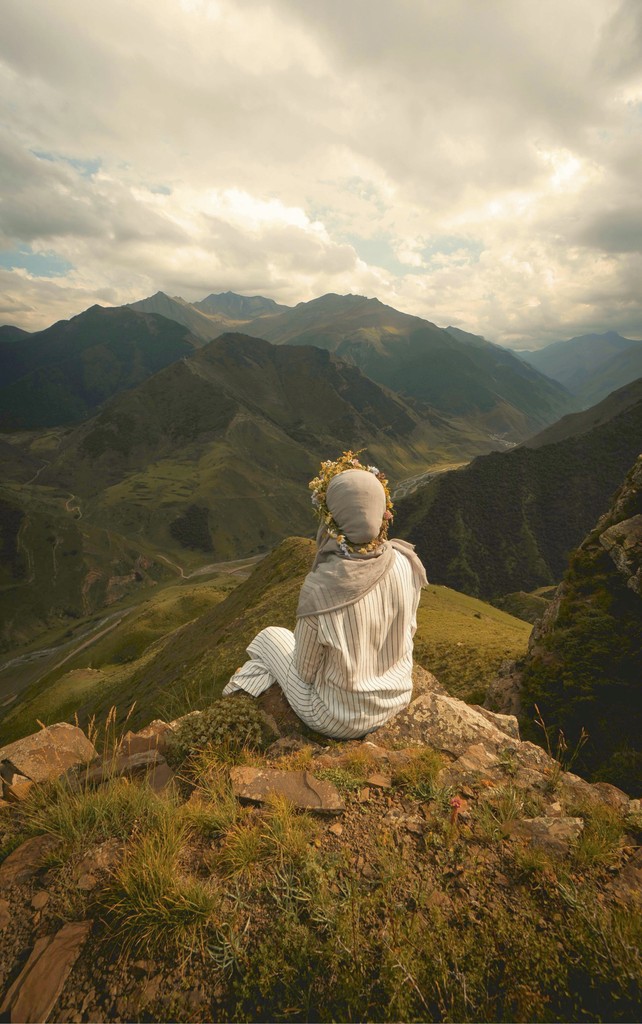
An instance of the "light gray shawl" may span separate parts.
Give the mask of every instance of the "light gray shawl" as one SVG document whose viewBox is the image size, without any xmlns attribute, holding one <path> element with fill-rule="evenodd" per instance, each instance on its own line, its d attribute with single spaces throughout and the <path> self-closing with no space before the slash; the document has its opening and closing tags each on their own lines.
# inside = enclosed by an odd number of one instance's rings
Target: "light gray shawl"
<svg viewBox="0 0 642 1024">
<path fill-rule="evenodd" d="M 317 552 L 314 564 L 301 589 L 296 617 L 304 617 L 336 610 L 354 603 L 371 591 L 392 568 L 397 550 L 410 561 L 416 583 L 420 587 L 427 583 L 425 570 L 412 545 L 397 539 L 386 541 L 367 554 L 351 553 L 345 556 L 336 540 L 330 537 L 323 523 L 317 533 Z M 328 486 L 326 501 L 334 520 L 350 541 L 359 544 L 366 544 L 378 535 L 386 507 L 385 493 L 381 484 L 374 474 L 361 470 L 353 470 L 337 475 Z"/>
</svg>

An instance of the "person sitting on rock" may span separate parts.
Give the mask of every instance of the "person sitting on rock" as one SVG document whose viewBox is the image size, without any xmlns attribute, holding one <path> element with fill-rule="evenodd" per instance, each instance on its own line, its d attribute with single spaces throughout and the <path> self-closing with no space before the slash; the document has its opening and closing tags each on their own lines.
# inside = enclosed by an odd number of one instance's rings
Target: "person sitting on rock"
<svg viewBox="0 0 642 1024">
<path fill-rule="evenodd" d="M 409 543 L 386 538 L 393 514 L 386 478 L 375 466 L 363 466 L 353 452 L 345 452 L 339 460 L 322 462 L 320 473 L 310 484 L 313 506 L 320 519 L 316 558 L 300 592 L 295 632 L 279 627 L 265 627 L 246 648 L 250 659 L 235 673 L 223 691 L 224 696 L 242 690 L 256 698 L 277 681 L 295 713 L 309 728 L 335 739 L 359 738 L 379 727 L 408 705 L 412 695 L 412 660 L 417 608 L 421 589 L 427 582 L 425 569 Z"/>
</svg>

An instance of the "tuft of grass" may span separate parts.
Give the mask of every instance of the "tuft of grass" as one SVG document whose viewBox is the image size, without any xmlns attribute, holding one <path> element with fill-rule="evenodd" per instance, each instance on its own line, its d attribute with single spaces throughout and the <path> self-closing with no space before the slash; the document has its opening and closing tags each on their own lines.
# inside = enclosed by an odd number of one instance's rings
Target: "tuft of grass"
<svg viewBox="0 0 642 1024">
<path fill-rule="evenodd" d="M 210 838 L 222 836 L 243 817 L 245 813 L 234 796 L 228 773 L 222 765 L 208 761 L 206 770 L 200 770 L 196 767 L 198 781 L 191 799 L 182 809 L 183 818 L 187 825 L 205 837 Z M 196 754 L 194 760 L 201 761 L 206 760 L 206 754 Z"/>
<path fill-rule="evenodd" d="M 235 821 L 226 831 L 219 853 L 218 864 L 224 875 L 230 876 L 241 875 L 254 872 L 260 865 L 264 850 L 264 846 L 261 823 L 255 820 L 246 820 Z"/>
<path fill-rule="evenodd" d="M 195 953 L 203 953 L 209 928 L 214 921 L 220 898 L 217 890 L 184 872 L 181 861 L 189 833 L 174 809 L 166 805 L 155 830 L 138 836 L 129 844 L 123 863 L 115 870 L 113 882 L 101 895 L 101 902 L 105 909 L 112 929 L 125 956 L 175 957 L 183 966 Z"/>
<path fill-rule="evenodd" d="M 23 821 L 31 833 L 45 832 L 60 838 L 70 853 L 77 852 L 89 845 L 113 837 L 127 839 L 136 825 L 138 829 L 154 829 L 165 813 L 171 798 L 160 799 L 148 786 L 135 784 L 125 779 L 116 779 L 95 789 L 74 789 L 64 777 L 46 786 L 33 788 L 23 806 Z"/>
<path fill-rule="evenodd" d="M 573 850 L 573 861 L 579 868 L 588 869 L 595 867 L 607 867 L 616 861 L 621 851 L 624 834 L 624 823 L 621 815 L 615 809 L 600 803 L 581 808 L 578 813 L 584 818 L 584 828 Z"/>
<path fill-rule="evenodd" d="M 281 796 L 275 795 L 269 799 L 264 810 L 258 815 L 236 821 L 225 833 L 220 850 L 220 864 L 224 872 L 229 875 L 263 873 L 267 870 L 282 869 L 286 867 L 303 869 L 314 856 L 311 845 L 318 832 L 317 822 L 309 814 L 297 812 L 291 803 Z"/>
<path fill-rule="evenodd" d="M 406 764 L 396 768 L 393 774 L 393 783 L 403 787 L 415 798 L 424 800 L 436 798 L 437 782 L 439 772 L 443 766 L 442 758 L 439 752 L 430 748 L 426 748 L 419 753 Z"/>
<path fill-rule="evenodd" d="M 482 833 L 487 839 L 507 838 L 511 833 L 513 826 L 524 815 L 524 796 L 513 784 L 494 789 L 483 799 L 479 801 L 474 813 L 476 821 Z"/>
</svg>

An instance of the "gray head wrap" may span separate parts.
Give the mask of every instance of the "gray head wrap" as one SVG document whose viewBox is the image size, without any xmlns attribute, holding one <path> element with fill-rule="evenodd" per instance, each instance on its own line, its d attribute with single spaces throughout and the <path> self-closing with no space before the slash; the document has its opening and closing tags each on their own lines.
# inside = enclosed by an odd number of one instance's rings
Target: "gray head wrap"
<svg viewBox="0 0 642 1024">
<path fill-rule="evenodd" d="M 299 598 L 297 617 L 321 614 L 354 603 L 370 591 L 393 568 L 396 550 L 410 561 L 417 587 L 427 583 L 425 570 L 412 545 L 395 539 L 381 543 L 369 552 L 362 554 L 357 552 L 345 555 L 336 540 L 330 537 L 322 524 L 317 535 L 317 553 L 312 571 L 305 579 Z M 345 471 L 332 478 L 327 490 L 326 503 L 333 518 L 348 540 L 354 544 L 368 544 L 379 535 L 386 506 L 385 490 L 375 475 L 367 471 L 355 469 Z"/>
<path fill-rule="evenodd" d="M 343 472 L 333 477 L 327 489 L 326 502 L 334 520 L 350 542 L 354 544 L 366 544 L 375 539 L 379 534 L 386 509 L 386 497 L 384 489 L 378 478 L 371 472 L 355 469 Z"/>
</svg>

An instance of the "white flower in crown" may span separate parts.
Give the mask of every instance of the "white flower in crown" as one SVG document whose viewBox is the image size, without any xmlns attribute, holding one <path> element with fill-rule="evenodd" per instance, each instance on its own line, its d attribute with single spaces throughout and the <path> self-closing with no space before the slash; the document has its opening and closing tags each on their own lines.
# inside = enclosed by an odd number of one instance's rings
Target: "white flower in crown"
<svg viewBox="0 0 642 1024">
<path fill-rule="evenodd" d="M 369 465 L 368 467 L 367 465 L 367 471 L 376 475 L 378 475 L 380 471 L 379 471 L 378 467 L 377 467 L 373 465 Z"/>
</svg>

